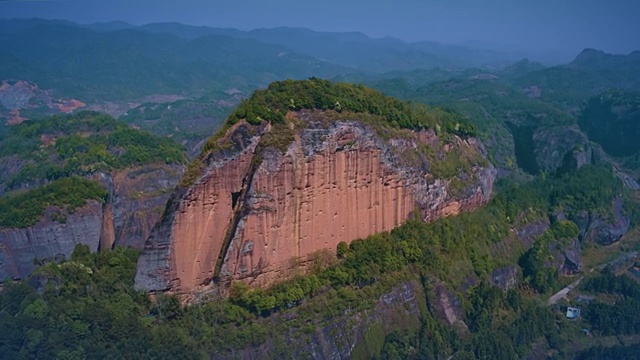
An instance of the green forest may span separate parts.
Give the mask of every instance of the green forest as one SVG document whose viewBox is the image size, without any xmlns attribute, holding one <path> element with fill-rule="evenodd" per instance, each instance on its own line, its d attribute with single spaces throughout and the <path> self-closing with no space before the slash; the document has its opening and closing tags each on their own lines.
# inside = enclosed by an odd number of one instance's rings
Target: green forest
<svg viewBox="0 0 640 360">
<path fill-rule="evenodd" d="M 108 192 L 98 182 L 75 176 L 54 181 L 44 186 L 28 191 L 6 196 L 0 198 L 0 227 L 16 227 L 20 228 L 32 226 L 41 218 L 47 207 L 54 206 L 64 210 L 64 213 L 72 213 L 77 208 L 84 206 L 87 200 L 96 200 L 103 203 L 107 200 Z M 54 220 L 65 221 L 65 214 Z"/>
<path fill-rule="evenodd" d="M 337 319 L 346 311 L 360 311 L 373 307 L 383 293 L 406 281 L 418 281 L 424 290 L 426 305 L 419 323 L 389 334 L 371 332 L 371 342 L 355 349 L 362 357 L 432 359 L 454 355 L 454 359 L 509 359 L 526 354 L 532 343 L 541 342 L 553 348 L 561 348 L 566 339 L 562 333 L 565 322 L 559 313 L 540 305 L 535 294 L 558 288 L 557 274 L 536 261 L 524 261 L 524 281 L 519 289 L 505 292 L 485 282 L 488 272 L 502 264 L 529 255 L 516 251 L 507 259 L 491 257 L 489 247 L 505 237 L 516 223 L 516 215 L 524 213 L 533 220 L 559 208 L 568 209 L 580 206 L 606 211 L 614 197 L 620 195 L 621 185 L 609 168 L 585 167 L 575 173 L 533 181 L 527 184 L 507 186 L 486 206 L 476 211 L 442 219 L 430 224 L 413 220 L 395 230 L 337 246 L 338 262 L 323 262 L 320 253 L 315 271 L 264 290 L 249 288 L 237 282 L 232 285 L 230 298 L 187 307 L 181 306 L 177 298 L 160 294 L 152 302 L 145 293 L 132 289 L 138 250 L 122 248 L 91 254 L 86 246 L 78 245 L 68 261 L 43 265 L 27 281 L 6 283 L 0 298 L 0 352 L 9 358 L 203 358 L 261 344 L 270 338 L 277 350 L 271 355 L 278 358 L 292 356 L 295 349 L 286 344 L 301 338 L 331 319 Z M 431 292 L 434 278 L 447 283 L 461 297 L 467 330 L 455 329 L 442 324 L 433 309 Z M 587 289 L 633 297 L 638 286 L 605 274 L 603 280 L 597 277 L 585 285 Z M 575 224 L 559 221 L 536 241 L 545 243 L 575 236 Z M 458 293 L 467 271 L 479 278 L 480 283 Z M 600 322 L 611 320 L 592 317 L 588 309 L 586 317 L 597 330 Z M 608 312 L 614 317 L 618 310 L 634 304 L 619 303 Z M 283 322 L 273 321 L 283 315 L 296 320 Z M 598 196 L 585 191 L 591 187 L 598 187 Z M 619 331 L 631 331 L 636 322 Z"/>
<path fill-rule="evenodd" d="M 570 40 L 557 23 L 559 37 L 542 43 L 567 42 L 567 48 L 551 52 L 476 41 L 447 44 L 430 41 L 409 42 L 393 37 L 372 38 L 360 32 L 326 32 L 286 27 L 248 31 L 171 23 L 133 25 L 118 21 L 92 24 L 56 20 L 0 18 L 0 274 L 16 277 L 0 283 L 0 359 L 144 359 L 311 358 L 321 346 L 345 346 L 347 356 L 356 359 L 640 359 L 640 280 L 637 253 L 640 249 L 640 141 L 640 51 L 622 55 L 591 49 L 568 55 Z M 493 188 L 489 201 L 475 210 L 424 223 L 417 207 L 413 218 L 397 228 L 291 260 L 294 275 L 267 288 L 225 279 L 217 265 L 208 290 L 184 296 L 140 291 L 134 286 L 137 262 L 168 224 L 178 203 L 191 201 L 189 187 L 262 130 L 240 193 L 231 193 L 234 221 L 244 215 L 235 203 L 259 198 L 249 181 L 268 154 L 287 151 L 292 143 L 319 126 L 357 120 L 384 142 L 403 165 L 419 166 L 429 186 L 446 182 L 446 200 L 479 203 L 468 195 L 480 185 L 479 167 L 495 175 L 481 189 Z M 88 202 L 103 204 L 103 229 L 114 230 L 114 246 L 92 253 L 89 246 L 77 245 L 72 253 L 39 257 L 37 246 L 55 249 L 58 244 L 45 241 L 29 227 L 51 221 L 73 229 Z M 607 37 L 632 25 L 620 8 L 607 3 L 607 11 L 593 14 L 616 18 L 616 25 L 599 32 L 598 21 L 588 24 L 600 40 L 582 32 L 583 44 L 603 44 L 632 51 L 624 33 L 608 44 Z M 428 130 L 429 145 L 394 146 L 421 137 L 408 130 Z M 20 281 L 14 270 L 26 261 L 38 268 Z M 119 119 L 92 110 L 56 116 L 78 105 L 119 115 Z M 568 305 L 582 309 L 578 319 L 566 319 Z M 550 298 L 570 284 L 570 294 L 556 302 Z M 26 234 L 27 242 L 14 245 L 12 231 Z M 168 238 L 170 256 L 151 260 L 172 262 L 174 240 Z M 293 10 L 270 6 L 285 19 Z M 554 19 L 548 17 L 544 28 L 554 30 Z M 505 19 L 507 11 L 485 8 Z M 217 200 L 205 193 L 205 207 Z M 158 223 L 166 198 L 172 199 Z M 137 249 L 119 245 L 136 243 Z"/>
<path fill-rule="evenodd" d="M 250 98 L 242 102 L 229 118 L 231 124 L 241 119 L 245 119 L 250 123 L 258 123 L 264 120 L 275 122 L 283 122 L 287 110 L 315 109 L 322 110 L 348 111 L 358 113 L 366 113 L 380 116 L 386 120 L 383 126 L 414 129 L 425 128 L 435 129 L 440 127 L 444 132 L 455 133 L 461 136 L 474 136 L 476 132 L 475 127 L 465 118 L 454 112 L 439 108 L 430 108 L 421 104 L 414 104 L 398 100 L 361 85 L 356 85 L 345 83 L 336 83 L 311 77 L 309 80 L 299 81 L 289 80 L 271 83 L 265 90 L 256 90 Z"/>
<path fill-rule="evenodd" d="M 152 163 L 182 163 L 186 162 L 183 148 L 171 139 L 159 137 L 133 128 L 125 123 L 116 120 L 107 115 L 91 112 L 80 112 L 69 116 L 56 116 L 36 121 L 30 121 L 12 127 L 0 145 L 0 157 L 16 156 L 25 161 L 25 165 L 8 179 L 5 185 L 8 189 L 17 188 L 24 184 L 40 183 L 74 175 L 88 175 L 98 171 L 108 171 Z"/>
</svg>

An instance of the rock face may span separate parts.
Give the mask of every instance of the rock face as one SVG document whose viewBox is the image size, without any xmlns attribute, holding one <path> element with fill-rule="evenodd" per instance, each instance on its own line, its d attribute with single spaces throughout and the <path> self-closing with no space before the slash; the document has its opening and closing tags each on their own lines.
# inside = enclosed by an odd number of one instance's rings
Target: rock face
<svg viewBox="0 0 640 360">
<path fill-rule="evenodd" d="M 525 252 L 532 248 L 537 239 L 550 229 L 551 224 L 549 217 L 545 217 L 518 225 L 512 228 L 512 235 L 492 246 L 491 252 L 493 256 L 501 256 L 518 251 Z M 558 270 L 561 275 L 573 275 L 582 272 L 581 243 L 578 238 L 551 241 L 548 246 L 550 257 L 544 266 Z M 521 278 L 518 267 L 514 265 L 507 266 L 494 269 L 490 275 L 490 281 L 497 286 L 504 290 L 508 290 L 517 286 Z M 559 212 L 553 215 L 554 221 L 568 220 L 563 212 Z"/>
<path fill-rule="evenodd" d="M 66 222 L 62 223 L 50 220 L 51 215 L 58 210 L 54 208 L 47 209 L 44 217 L 38 223 L 31 227 L 22 229 L 8 228 L 0 228 L 0 279 L 12 278 L 16 279 L 23 278 L 30 274 L 36 267 L 35 261 L 44 261 L 61 260 L 69 257 L 77 244 L 85 244 L 93 251 L 98 250 L 99 242 L 101 237 L 103 218 L 103 205 L 96 201 L 90 199 L 84 207 L 78 209 L 72 214 L 67 215 Z"/>
<path fill-rule="evenodd" d="M 515 265 L 511 265 L 496 269 L 491 273 L 491 282 L 505 291 L 516 287 L 518 283 L 518 267 Z"/>
<path fill-rule="evenodd" d="M 128 246 L 142 248 L 152 229 L 158 221 L 175 185 L 183 172 L 182 165 L 150 164 L 138 167 L 116 171 L 110 174 L 101 174 L 97 180 L 104 184 L 110 193 L 109 201 L 106 205 L 106 211 L 110 216 L 105 217 L 106 227 L 113 232 L 113 237 L 104 244 Z"/>
<path fill-rule="evenodd" d="M 558 248 L 557 244 L 552 244 L 553 248 L 552 253 L 553 258 L 558 260 L 558 262 L 555 266 L 562 275 L 574 275 L 580 273 L 582 270 L 582 265 L 581 246 L 578 239 L 574 239 L 559 248 Z"/>
<path fill-rule="evenodd" d="M 578 226 L 580 231 L 579 237 L 581 242 L 586 243 L 596 243 L 602 245 L 609 245 L 618 241 L 621 237 L 627 233 L 630 227 L 630 219 L 623 214 L 623 199 L 617 198 L 612 205 L 612 217 L 608 218 L 587 211 L 583 211 L 576 216 L 573 220 Z"/>
<path fill-rule="evenodd" d="M 430 303 L 432 306 L 434 314 L 440 319 L 452 326 L 458 323 L 465 327 L 464 320 L 464 312 L 461 301 L 439 281 L 436 279 L 433 291 L 431 295 L 433 299 Z"/>
<path fill-rule="evenodd" d="M 261 139 L 276 136 L 268 126 L 252 126 L 241 122 L 228 131 L 221 143 L 227 144 L 205 159 L 205 168 L 195 185 L 177 190 L 170 202 L 160 225 L 154 229 L 139 260 L 135 284 L 138 288 L 153 291 L 170 290 L 182 294 L 195 292 L 199 286 L 209 284 L 215 276 L 222 281 L 241 280 L 260 286 L 267 286 L 302 271 L 318 251 L 328 250 L 333 253 L 339 241 L 347 242 L 396 227 L 414 216 L 428 221 L 477 207 L 489 199 L 496 171 L 492 166 L 474 167 L 471 175 L 464 178 L 464 187 L 453 190 L 450 179 L 434 179 L 429 170 L 431 165 L 420 153 L 420 148 L 433 147 L 436 152 L 445 152 L 454 147 L 470 153 L 484 155 L 484 148 L 474 139 L 464 140 L 457 138 L 453 144 L 442 147 L 433 131 L 407 132 L 385 141 L 370 127 L 357 120 L 327 121 L 322 112 L 303 112 L 293 114 L 301 124 L 293 132 L 292 139 L 278 149 L 264 144 Z"/>
<path fill-rule="evenodd" d="M 566 170 L 577 169 L 587 164 L 593 163 L 592 152 L 588 139 L 576 126 L 562 126 L 549 129 L 545 128 L 539 130 L 533 134 L 533 151 L 539 169 L 543 171 L 554 171 L 560 168 L 566 168 Z"/>
<path fill-rule="evenodd" d="M 48 209 L 38 223 L 28 228 L 0 228 L 0 280 L 9 278 L 20 279 L 29 275 L 35 268 L 34 262 L 40 262 L 68 259 L 76 244 L 87 244 L 92 251 L 103 249 L 109 249 L 117 245 L 141 248 L 155 225 L 159 220 L 171 190 L 177 182 L 182 172 L 182 165 L 151 164 L 134 168 L 117 171 L 110 174 L 98 173 L 92 176 L 110 192 L 106 205 L 91 201 L 71 214 L 64 214 L 65 220 L 61 222 L 51 220 L 65 211 L 53 208 Z"/>
</svg>

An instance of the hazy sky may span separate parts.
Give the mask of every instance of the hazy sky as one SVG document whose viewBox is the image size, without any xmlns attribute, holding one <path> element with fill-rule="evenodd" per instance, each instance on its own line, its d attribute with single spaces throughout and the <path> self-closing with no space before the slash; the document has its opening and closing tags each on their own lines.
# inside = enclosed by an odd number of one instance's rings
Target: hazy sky
<svg viewBox="0 0 640 360">
<path fill-rule="evenodd" d="M 536 52 L 551 50 L 577 53 L 581 48 L 590 47 L 616 53 L 626 53 L 640 49 L 640 0 L 378 0 L 357 1 L 337 0 L 185 0 L 179 1 L 157 0 L 50 0 L 32 1 L 0 0 L 0 17 L 11 18 L 34 17 L 64 19 L 85 23 L 121 20 L 137 25 L 153 22 L 177 21 L 187 24 L 237 28 L 247 30 L 252 28 L 286 26 L 303 27 L 327 31 L 360 31 L 373 37 L 392 36 L 410 41 L 431 40 L 447 43 L 456 43 L 468 41 L 510 45 Z"/>
</svg>

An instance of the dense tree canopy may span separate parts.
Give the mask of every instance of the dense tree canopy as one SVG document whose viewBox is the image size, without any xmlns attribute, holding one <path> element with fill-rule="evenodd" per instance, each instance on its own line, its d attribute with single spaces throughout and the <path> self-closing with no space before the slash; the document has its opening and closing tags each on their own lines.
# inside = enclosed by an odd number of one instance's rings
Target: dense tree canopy
<svg viewBox="0 0 640 360">
<path fill-rule="evenodd" d="M 74 176 L 61 179 L 39 188 L 22 193 L 7 196 L 0 198 L 0 227 L 27 227 L 33 225 L 41 218 L 47 207 L 54 206 L 64 210 L 64 214 L 60 214 L 54 220 L 63 222 L 66 221 L 66 213 L 73 212 L 76 208 L 84 206 L 87 200 L 93 199 L 102 202 L 106 201 L 108 194 L 107 190 L 97 182 Z"/>
<path fill-rule="evenodd" d="M 181 163 L 186 161 L 183 149 L 171 139 L 158 137 L 146 132 L 135 129 L 125 123 L 115 120 L 109 116 L 93 112 L 82 112 L 69 116 L 56 116 L 36 121 L 28 121 L 13 127 L 0 144 L 0 157 L 15 156 L 25 160 L 26 164 L 21 170 L 10 177 L 6 185 L 9 189 L 26 184 L 40 183 L 74 175 L 84 175 L 99 171 L 107 171 L 152 163 Z"/>
<path fill-rule="evenodd" d="M 419 128 L 439 128 L 447 132 L 455 133 L 462 136 L 474 136 L 476 131 L 473 125 L 460 115 L 452 111 L 401 101 L 364 86 L 344 83 L 335 83 L 325 80 L 313 78 L 303 81 L 297 81 L 289 80 L 271 83 L 265 90 L 256 90 L 250 98 L 242 102 L 228 119 L 232 123 L 244 118 L 251 123 L 258 123 L 264 120 L 275 122 L 283 122 L 286 111 L 290 110 L 313 109 L 323 110 L 348 111 L 358 113 L 366 113 L 383 117 L 386 121 L 385 126 L 414 129 Z"/>
</svg>

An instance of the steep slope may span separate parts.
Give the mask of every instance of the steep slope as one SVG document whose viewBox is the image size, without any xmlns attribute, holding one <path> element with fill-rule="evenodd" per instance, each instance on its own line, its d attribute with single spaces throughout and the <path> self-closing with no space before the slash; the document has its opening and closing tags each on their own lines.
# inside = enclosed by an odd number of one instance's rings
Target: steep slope
<svg viewBox="0 0 640 360">
<path fill-rule="evenodd" d="M 568 279 L 559 276 L 582 271 L 587 276 L 597 274 L 589 270 L 598 264 L 585 258 L 583 269 L 575 238 L 583 230 L 557 216 L 549 220 L 549 211 L 564 210 L 570 218 L 578 208 L 598 212 L 609 207 L 621 189 L 620 183 L 609 169 L 588 166 L 562 177 L 550 177 L 504 188 L 488 204 L 479 209 L 429 223 L 411 221 L 387 233 L 374 235 L 339 248 L 340 259 L 327 267 L 320 266 L 311 273 L 266 289 L 251 288 L 240 282 L 233 283 L 230 299 L 222 299 L 216 294 L 197 305 L 181 307 L 176 297 L 156 294 L 154 303 L 133 288 L 137 251 L 127 248 L 93 254 L 84 246 L 77 247 L 69 262 L 44 265 L 26 281 L 6 285 L 0 296 L 4 316 L 0 317 L 0 352 L 14 359 L 20 351 L 41 358 L 68 354 L 72 348 L 75 354 L 110 354 L 117 357 L 154 355 L 159 358 L 236 358 L 249 359 L 316 358 L 391 358 L 394 353 L 408 359 L 418 354 L 433 354 L 439 358 L 457 357 L 460 352 L 471 358 L 501 352 L 500 358 L 524 358 L 532 349 L 549 348 L 563 351 L 566 342 L 555 340 L 559 335 L 582 340 L 585 336 L 564 317 L 565 306 L 544 306 L 545 295 L 562 288 Z M 24 338 L 37 331 L 43 332 L 33 342 L 43 346 L 24 344 Z M 635 241 L 629 236 L 622 247 L 632 247 Z M 598 252 L 612 251 L 591 243 Z M 488 277 L 506 291 L 489 285 Z M 83 337 L 76 332 L 91 328 Z M 395 343 L 396 351 L 388 351 L 388 346 Z M 45 326 L 58 321 L 61 326 Z M 593 339 L 605 339 L 596 333 Z"/>
<path fill-rule="evenodd" d="M 0 224 L 0 279 L 23 278 L 30 274 L 38 265 L 46 262 L 63 260 L 71 254 L 77 244 L 87 245 L 92 252 L 98 250 L 103 233 L 104 205 L 108 196 L 107 191 L 95 182 L 75 177 L 56 181 L 35 191 L 0 198 Z"/>
<path fill-rule="evenodd" d="M 0 269 L 0 278 L 24 278 L 34 267 L 34 260 L 45 261 L 68 257 L 76 244 L 81 243 L 89 246 L 90 250 L 109 249 L 116 245 L 141 247 L 159 218 L 172 189 L 178 181 L 184 169 L 185 156 L 180 146 L 169 139 L 160 138 L 132 128 L 105 115 L 84 111 L 72 116 L 47 118 L 37 121 L 30 121 L 11 127 L 0 143 Z"/>
<path fill-rule="evenodd" d="M 151 291 L 171 291 L 184 294 L 197 292 L 215 278 L 225 284 L 234 278 L 265 287 L 304 271 L 322 252 L 333 254 L 337 245 L 383 231 L 388 231 L 412 218 L 428 221 L 477 207 L 488 200 L 496 172 L 486 159 L 482 145 L 474 139 L 475 129 L 455 113 L 411 105 L 389 98 L 363 87 L 312 79 L 307 81 L 273 83 L 265 90 L 258 91 L 231 115 L 224 129 L 209 141 L 201 157 L 194 164 L 170 201 L 161 222 L 154 230 L 138 263 L 136 287 Z"/>
</svg>

